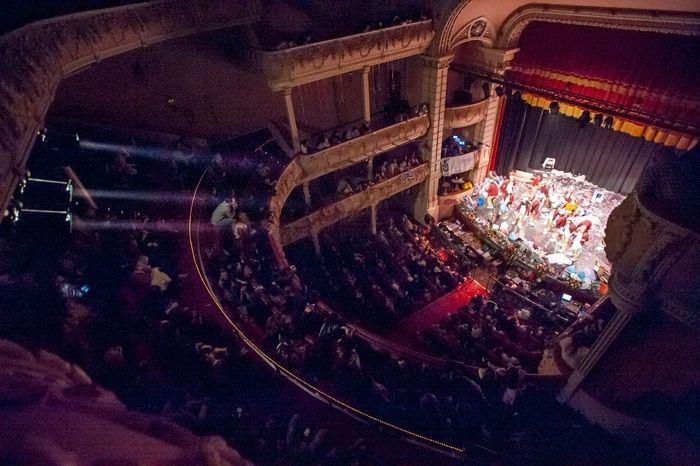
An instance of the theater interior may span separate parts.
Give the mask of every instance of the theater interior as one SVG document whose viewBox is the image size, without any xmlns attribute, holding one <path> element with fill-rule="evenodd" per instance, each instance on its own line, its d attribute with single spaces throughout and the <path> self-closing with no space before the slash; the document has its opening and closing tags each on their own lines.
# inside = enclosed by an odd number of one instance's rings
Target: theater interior
<svg viewBox="0 0 700 466">
<path fill-rule="evenodd" d="M 10 1 L 0 17 L 0 464 L 93 465 L 558 465 L 695 465 L 700 455 L 700 281 L 694 272 L 700 265 L 700 0 L 540 0 L 352 0 L 61 0 Z"/>
</svg>

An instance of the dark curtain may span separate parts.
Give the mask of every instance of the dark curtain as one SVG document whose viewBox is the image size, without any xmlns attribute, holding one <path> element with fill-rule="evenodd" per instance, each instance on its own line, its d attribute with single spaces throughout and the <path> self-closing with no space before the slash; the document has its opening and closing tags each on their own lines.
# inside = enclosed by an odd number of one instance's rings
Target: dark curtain
<svg viewBox="0 0 700 466">
<path fill-rule="evenodd" d="M 616 131 L 589 124 L 581 128 L 577 119 L 557 114 L 552 114 L 538 107 L 531 107 L 523 102 L 508 101 L 503 119 L 496 161 L 496 173 L 505 174 L 514 169 L 526 171 L 541 168 L 545 158 L 552 157 L 556 159 L 556 169 L 577 174 L 585 174 L 587 179 L 595 184 L 612 191 L 627 193 L 632 191 L 642 171 L 655 153 L 664 150 L 663 146 Z"/>
</svg>

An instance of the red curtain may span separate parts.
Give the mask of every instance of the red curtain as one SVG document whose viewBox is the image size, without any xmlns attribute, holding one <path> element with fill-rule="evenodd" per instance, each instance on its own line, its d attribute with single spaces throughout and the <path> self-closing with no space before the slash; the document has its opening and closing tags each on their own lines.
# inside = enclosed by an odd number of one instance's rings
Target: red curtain
<svg viewBox="0 0 700 466">
<path fill-rule="evenodd" d="M 523 30 L 519 45 L 520 49 L 511 65 L 510 78 L 527 85 L 598 100 L 618 107 L 630 109 L 700 127 L 700 37 L 540 22 L 533 22 Z"/>
</svg>

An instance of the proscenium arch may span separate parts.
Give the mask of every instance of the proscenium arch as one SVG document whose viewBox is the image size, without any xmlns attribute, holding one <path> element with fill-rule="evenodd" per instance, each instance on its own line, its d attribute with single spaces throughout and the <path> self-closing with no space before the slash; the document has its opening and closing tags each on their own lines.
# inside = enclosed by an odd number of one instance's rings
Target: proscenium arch
<svg viewBox="0 0 700 466">
<path fill-rule="evenodd" d="M 57 87 L 63 79 L 103 59 L 174 38 L 250 23 L 260 18 L 262 10 L 260 0 L 229 0 L 225 2 L 214 0 L 160 0 L 151 2 L 86 12 L 35 22 L 0 36 L 0 201 L 4 212 L 17 185 L 22 176 L 37 133 L 54 98 Z"/>
<path fill-rule="evenodd" d="M 539 21 L 608 28 L 699 36 L 700 32 L 700 14 L 687 12 L 662 12 L 657 10 L 625 9 L 590 7 L 582 7 L 563 5 L 553 5 L 531 4 L 517 9 L 507 17 L 502 26 L 498 36 L 497 47 L 506 49 L 516 47 L 523 31 L 527 25 L 534 21 Z"/>
</svg>

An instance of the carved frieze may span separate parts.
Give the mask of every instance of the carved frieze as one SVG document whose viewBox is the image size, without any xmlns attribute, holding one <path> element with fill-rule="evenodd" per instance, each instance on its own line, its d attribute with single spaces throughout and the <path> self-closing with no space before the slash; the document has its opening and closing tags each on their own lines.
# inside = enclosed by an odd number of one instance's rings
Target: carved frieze
<svg viewBox="0 0 700 466">
<path fill-rule="evenodd" d="M 637 312 L 657 308 L 690 325 L 700 325 L 700 295 L 697 291 L 700 287 L 700 277 L 696 272 L 700 259 L 700 235 L 663 218 L 644 207 L 636 194 L 631 194 L 610 214 L 606 229 L 606 255 L 613 265 L 609 286 L 611 299 L 617 308 L 626 312 Z"/>
<path fill-rule="evenodd" d="M 466 105 L 459 106 L 445 107 L 445 113 L 444 126 L 446 129 L 467 127 L 481 122 L 486 116 L 488 109 L 489 102 L 488 99 L 484 99 L 484 100 Z"/>
<path fill-rule="evenodd" d="M 360 69 L 369 66 L 400 59 L 423 53 L 429 46 L 434 34 L 431 20 L 426 20 L 306 45 L 278 51 L 250 51 L 248 59 L 253 67 L 263 72 L 267 77 L 270 87 L 275 91 L 288 87 L 292 87 Z"/>
<path fill-rule="evenodd" d="M 308 181 L 344 167 L 358 162 L 385 151 L 399 144 L 423 137 L 428 132 L 429 120 L 428 115 L 423 115 L 381 129 L 331 147 L 313 154 L 301 157 L 299 163 L 303 169 L 303 180 Z"/>
<path fill-rule="evenodd" d="M 402 173 L 372 186 L 364 191 L 350 196 L 340 201 L 318 210 L 302 218 L 281 227 L 281 244 L 285 246 L 310 235 L 313 230 L 319 231 L 348 216 L 370 207 L 384 199 L 392 196 L 424 181 L 429 176 L 429 169 L 428 164 L 423 164 L 415 168 Z"/>
</svg>

